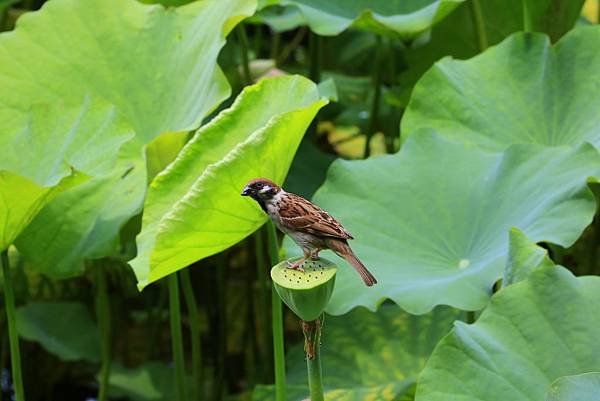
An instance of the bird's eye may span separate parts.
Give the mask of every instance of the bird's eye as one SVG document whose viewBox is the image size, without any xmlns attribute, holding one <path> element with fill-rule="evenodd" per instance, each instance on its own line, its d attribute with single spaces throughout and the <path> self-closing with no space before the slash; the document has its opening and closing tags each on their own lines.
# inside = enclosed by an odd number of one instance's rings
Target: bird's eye
<svg viewBox="0 0 600 401">
<path fill-rule="evenodd" d="M 257 188 L 262 188 L 263 186 L 263 184 L 262 183 L 258 183 L 256 184 Z"/>
</svg>

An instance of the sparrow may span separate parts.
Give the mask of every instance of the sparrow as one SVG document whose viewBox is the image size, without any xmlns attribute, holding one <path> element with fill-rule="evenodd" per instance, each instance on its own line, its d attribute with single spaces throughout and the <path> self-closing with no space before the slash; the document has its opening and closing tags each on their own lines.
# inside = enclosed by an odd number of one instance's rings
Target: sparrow
<svg viewBox="0 0 600 401">
<path fill-rule="evenodd" d="M 248 182 L 241 193 L 242 196 L 248 196 L 255 200 L 278 228 L 282 232 L 290 236 L 303 250 L 304 257 L 294 263 L 288 262 L 288 268 L 303 271 L 301 265 L 308 259 L 319 260 L 318 254 L 321 250 L 330 249 L 348 262 L 359 274 L 367 286 L 373 286 L 377 281 L 364 265 L 355 255 L 348 243 L 348 239 L 354 239 L 352 235 L 335 219 L 327 212 L 299 195 L 287 192 L 270 180 L 263 178 L 258 178 Z"/>
</svg>

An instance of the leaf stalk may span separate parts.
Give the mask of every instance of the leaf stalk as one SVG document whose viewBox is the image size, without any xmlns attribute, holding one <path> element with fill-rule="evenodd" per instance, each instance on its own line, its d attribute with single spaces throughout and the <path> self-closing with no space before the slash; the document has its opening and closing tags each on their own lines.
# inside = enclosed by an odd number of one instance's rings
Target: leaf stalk
<svg viewBox="0 0 600 401">
<path fill-rule="evenodd" d="M 7 320 L 11 361 L 11 367 L 16 401 L 25 401 L 25 397 L 22 376 L 19 341 L 16 324 L 15 305 L 15 300 L 8 256 L 8 250 L 4 250 L 0 255 L 4 280 L 4 289 L 5 305 Z"/>
<path fill-rule="evenodd" d="M 175 367 L 175 384 L 178 401 L 187 401 L 185 385 L 185 372 L 181 323 L 181 314 L 179 296 L 178 280 L 177 273 L 173 273 L 168 277 L 169 291 L 170 323 L 172 350 Z"/>
<path fill-rule="evenodd" d="M 194 398 L 199 401 L 203 399 L 202 388 L 201 388 L 203 377 L 201 359 L 201 345 L 200 322 L 198 307 L 191 282 L 189 271 L 187 268 L 180 271 L 181 284 L 188 314 L 188 318 L 190 326 L 191 349 L 192 357 L 192 370 Z"/>
<path fill-rule="evenodd" d="M 100 338 L 101 360 L 98 401 L 105 401 L 107 398 L 107 393 L 109 385 L 111 364 L 111 326 L 110 305 L 108 295 L 107 280 L 103 265 L 97 263 L 96 268 L 96 277 L 97 283 L 95 301 L 95 306 L 96 316 L 100 333 Z"/>
<path fill-rule="evenodd" d="M 249 63 L 248 48 L 248 38 L 243 24 L 240 24 L 237 29 L 237 33 L 238 39 L 240 46 L 240 53 L 242 61 L 243 77 L 244 81 L 244 85 L 252 85 L 252 80 Z"/>
<path fill-rule="evenodd" d="M 285 371 L 284 341 L 283 334 L 283 320 L 282 303 L 277 293 L 274 284 L 271 289 L 272 311 L 272 321 L 275 379 L 276 401 L 286 401 Z M 275 228 L 272 222 L 268 222 L 268 239 L 270 260 L 272 265 L 276 265 L 279 261 L 277 238 Z"/>
<path fill-rule="evenodd" d="M 488 41 L 487 37 L 482 9 L 479 0 L 471 0 L 469 3 L 470 8 L 471 16 L 475 30 L 479 52 L 483 52 L 488 46 Z"/>
<path fill-rule="evenodd" d="M 311 401 L 324 401 L 324 396 L 322 380 L 322 370 L 320 356 L 320 349 L 322 322 L 322 317 L 311 322 L 301 321 L 301 325 L 305 340 L 305 344 L 304 346 L 307 365 L 308 377 L 308 381 Z"/>
<path fill-rule="evenodd" d="M 374 91 L 368 125 L 366 133 L 366 138 L 364 150 L 364 159 L 368 158 L 370 155 L 370 146 L 372 138 L 377 131 L 378 127 L 379 113 L 380 107 L 379 107 L 381 95 L 382 73 L 382 67 L 381 67 L 384 51 L 384 47 L 380 36 L 376 36 L 376 53 L 373 68 L 373 73 L 372 82 Z"/>
</svg>

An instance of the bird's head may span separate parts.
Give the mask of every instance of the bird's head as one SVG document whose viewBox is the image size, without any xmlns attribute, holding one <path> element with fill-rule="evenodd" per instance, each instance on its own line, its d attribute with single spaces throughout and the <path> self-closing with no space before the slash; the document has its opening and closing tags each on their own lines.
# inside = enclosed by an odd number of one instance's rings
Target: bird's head
<svg viewBox="0 0 600 401">
<path fill-rule="evenodd" d="M 263 178 L 258 178 L 252 180 L 248 182 L 241 193 L 242 196 L 249 196 L 258 201 L 269 201 L 282 190 L 278 185 L 271 181 L 267 179 Z"/>
</svg>

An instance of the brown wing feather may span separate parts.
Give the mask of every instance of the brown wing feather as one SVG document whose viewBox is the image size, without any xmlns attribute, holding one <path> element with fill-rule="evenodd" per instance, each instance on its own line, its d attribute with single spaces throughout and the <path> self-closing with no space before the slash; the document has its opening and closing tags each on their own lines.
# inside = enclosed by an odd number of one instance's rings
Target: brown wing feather
<svg viewBox="0 0 600 401">
<path fill-rule="evenodd" d="M 319 207 L 307 200 L 295 194 L 287 193 L 290 197 L 286 201 L 282 201 L 279 207 L 279 215 L 281 223 L 286 226 L 299 231 L 321 236 L 326 236 L 344 239 L 353 239 L 353 236 L 334 218 L 328 213 Z"/>
</svg>

